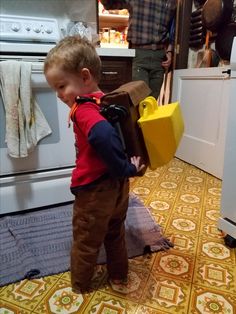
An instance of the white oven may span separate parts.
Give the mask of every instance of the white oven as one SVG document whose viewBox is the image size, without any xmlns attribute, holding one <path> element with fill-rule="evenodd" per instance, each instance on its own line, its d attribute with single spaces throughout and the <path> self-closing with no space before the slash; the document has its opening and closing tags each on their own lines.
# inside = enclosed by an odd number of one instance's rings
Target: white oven
<svg viewBox="0 0 236 314">
<path fill-rule="evenodd" d="M 51 90 L 46 81 L 43 72 L 43 61 L 47 52 L 54 46 L 59 37 L 58 26 L 56 20 L 51 19 L 27 18 L 0 16 L 0 35 L 1 39 L 0 44 L 0 61 L 13 60 L 28 62 L 32 62 L 32 71 L 31 76 L 32 92 L 52 131 L 52 133 L 41 140 L 33 151 L 27 157 L 21 158 L 13 158 L 9 156 L 7 146 L 5 142 L 6 122 L 2 94 L 0 98 L 0 214 L 4 214 L 34 208 L 72 201 L 73 197 L 69 190 L 71 172 L 74 166 L 75 159 L 73 130 L 67 126 L 68 110 L 67 106 L 58 99 L 55 93 Z"/>
</svg>

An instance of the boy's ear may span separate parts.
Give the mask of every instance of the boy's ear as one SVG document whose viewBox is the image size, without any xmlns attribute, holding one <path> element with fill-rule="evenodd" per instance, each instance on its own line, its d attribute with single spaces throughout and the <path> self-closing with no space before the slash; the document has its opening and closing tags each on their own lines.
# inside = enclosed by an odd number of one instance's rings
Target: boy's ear
<svg viewBox="0 0 236 314">
<path fill-rule="evenodd" d="M 81 71 L 81 76 L 84 82 L 84 83 L 91 80 L 92 75 L 91 74 L 88 68 L 83 68 Z"/>
</svg>

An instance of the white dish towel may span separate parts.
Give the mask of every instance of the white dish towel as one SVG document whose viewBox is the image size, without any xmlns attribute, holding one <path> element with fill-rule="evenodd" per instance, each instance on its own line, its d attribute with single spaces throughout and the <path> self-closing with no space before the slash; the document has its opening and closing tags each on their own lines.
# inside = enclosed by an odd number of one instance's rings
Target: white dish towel
<svg viewBox="0 0 236 314">
<path fill-rule="evenodd" d="M 9 156 L 16 158 L 27 157 L 34 149 L 41 139 L 52 133 L 52 131 L 47 121 L 35 99 L 33 98 L 31 86 L 31 72 L 32 64 L 29 62 L 17 61 L 4 61 L 0 62 L 0 88 L 4 105 L 6 117 L 6 132 L 5 139 L 7 144 Z"/>
</svg>

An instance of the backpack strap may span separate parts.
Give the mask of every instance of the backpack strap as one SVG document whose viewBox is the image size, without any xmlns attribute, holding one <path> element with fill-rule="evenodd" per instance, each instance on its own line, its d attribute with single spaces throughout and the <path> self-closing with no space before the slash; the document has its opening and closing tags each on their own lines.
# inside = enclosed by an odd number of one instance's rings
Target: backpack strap
<svg viewBox="0 0 236 314">
<path fill-rule="evenodd" d="M 76 96 L 75 101 L 69 113 L 68 123 L 68 127 L 70 127 L 70 121 L 74 121 L 74 119 L 75 113 L 79 105 L 87 102 L 91 102 L 100 106 L 100 110 L 99 111 L 102 116 L 109 122 L 112 124 L 114 124 L 124 119 L 128 116 L 128 110 L 123 106 L 121 106 L 116 104 L 112 104 L 104 106 L 101 105 L 101 100 L 97 98 L 93 97 L 94 98 Z"/>
<path fill-rule="evenodd" d="M 73 121 L 74 123 L 74 119 L 75 113 L 78 107 L 78 105 L 88 102 L 91 102 L 100 105 L 100 99 L 93 97 L 94 98 L 84 97 L 77 96 L 75 99 L 75 102 L 71 108 L 70 113 L 69 111 L 68 123 L 68 127 L 70 127 L 70 121 Z"/>
<path fill-rule="evenodd" d="M 101 104 L 101 102 L 99 98 L 93 97 L 89 98 L 91 97 L 82 97 L 78 96 L 75 98 L 75 102 L 78 104 L 82 104 L 86 102 L 91 102 L 96 104 L 99 105 Z"/>
</svg>

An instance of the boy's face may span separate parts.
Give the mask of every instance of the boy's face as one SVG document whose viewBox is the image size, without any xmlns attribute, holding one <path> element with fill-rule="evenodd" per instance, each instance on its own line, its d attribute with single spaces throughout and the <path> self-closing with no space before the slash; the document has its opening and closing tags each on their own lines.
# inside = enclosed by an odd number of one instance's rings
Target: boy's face
<svg viewBox="0 0 236 314">
<path fill-rule="evenodd" d="M 58 99 L 59 98 L 60 99 L 70 107 L 74 104 L 76 95 L 77 96 L 81 96 L 80 95 L 86 94 L 86 85 L 84 80 L 82 76 L 76 73 L 72 73 L 61 70 L 59 67 L 53 66 L 46 71 L 45 75 L 48 83 L 51 87 L 52 89 L 56 91 Z"/>
</svg>

